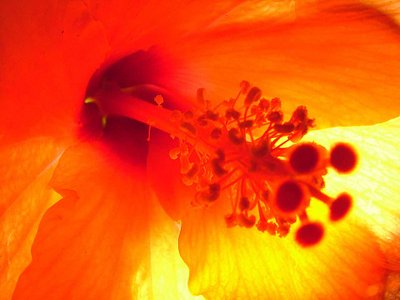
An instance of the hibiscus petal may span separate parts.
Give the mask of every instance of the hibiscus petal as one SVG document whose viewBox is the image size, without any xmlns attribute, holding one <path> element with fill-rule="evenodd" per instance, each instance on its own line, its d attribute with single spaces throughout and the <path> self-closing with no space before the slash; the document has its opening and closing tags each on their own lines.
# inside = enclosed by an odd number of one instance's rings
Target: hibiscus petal
<svg viewBox="0 0 400 300">
<path fill-rule="evenodd" d="M 100 24 L 91 18 L 82 2 L 78 1 L 56 2 L 48 0 L 39 2 L 35 1 L 14 2 L 2 1 L 0 5 L 0 34 L 2 75 L 0 79 L 0 95 L 1 103 L 0 118 L 1 136 L 3 140 L 14 140 L 39 133 L 56 135 L 71 134 L 78 112 L 79 112 L 87 83 L 94 70 L 103 62 L 108 47 Z"/>
<path fill-rule="evenodd" d="M 60 144 L 48 138 L 35 138 L 24 142 L 3 147 L 0 151 L 0 271 L 0 293 L 3 299 L 10 299 L 19 276 L 31 259 L 30 249 L 41 218 L 45 211 L 60 197 L 50 189 L 48 184 L 60 156 L 63 150 Z"/>
<path fill-rule="evenodd" d="M 211 299 L 354 299 L 363 299 L 369 296 L 375 296 L 382 292 L 384 276 L 382 265 L 382 257 L 373 236 L 368 231 L 349 222 L 327 227 L 326 235 L 321 243 L 313 248 L 303 249 L 295 243 L 292 234 L 285 238 L 272 237 L 268 234 L 241 228 L 227 228 L 224 221 L 222 207 L 213 209 L 194 210 L 183 219 L 180 240 L 180 252 L 190 271 L 189 287 L 194 294 L 202 294 Z"/>
<path fill-rule="evenodd" d="M 88 1 L 88 7 L 95 19 L 101 22 L 105 30 L 112 49 L 110 55 L 112 60 L 136 51 L 140 49 L 144 50 L 150 46 L 167 41 L 175 40 L 179 37 L 190 32 L 199 30 L 221 16 L 227 13 L 244 0 L 226 0 L 215 2 L 206 3 L 203 1 L 185 1 L 177 0 L 162 2 L 156 0 L 148 1 L 137 1 L 123 0 L 113 4 L 109 1 L 99 0 Z"/>
<path fill-rule="evenodd" d="M 126 166 L 99 145 L 82 145 L 68 149 L 63 156 L 52 180 L 52 186 L 65 197 L 51 208 L 44 217 L 32 249 L 33 262 L 21 276 L 14 294 L 14 299 L 43 299 L 47 298 L 60 299 L 125 299 L 147 297 L 149 284 L 146 280 L 149 270 L 149 242 L 148 238 L 149 224 L 148 212 L 149 204 L 145 196 L 144 183 L 141 169 Z"/>
<path fill-rule="evenodd" d="M 308 140 L 312 140 L 328 148 L 339 141 L 346 142 L 352 144 L 358 153 L 359 161 L 356 169 L 353 173 L 343 176 L 337 176 L 336 172 L 331 172 L 325 177 L 328 184 L 326 188 L 327 192 L 331 194 L 337 194 L 344 190 L 356 196 L 356 203 L 357 208 L 355 211 L 365 222 L 369 224 L 380 237 L 384 239 L 393 239 L 393 236 L 400 236 L 400 213 L 398 209 L 398 191 L 395 184 L 400 176 L 400 154 L 398 150 L 400 139 L 398 133 L 400 129 L 400 117 L 390 121 L 372 126 L 366 126 L 343 128 L 338 127 L 310 132 L 305 138 Z"/>
<path fill-rule="evenodd" d="M 218 26 L 213 30 L 195 34 L 180 42 L 179 48 L 174 47 L 172 54 L 180 59 L 181 67 L 178 71 L 175 84 L 187 95 L 193 95 L 196 88 L 203 87 L 208 91 L 207 97 L 212 101 L 220 101 L 235 95 L 239 83 L 243 78 L 262 88 L 267 97 L 279 97 L 283 100 L 285 112 L 291 112 L 299 104 L 307 105 L 311 114 L 316 117 L 319 126 L 371 124 L 391 118 L 400 112 L 400 104 L 397 100 L 400 94 L 400 38 L 398 25 L 382 13 L 371 8 L 358 4 L 344 4 L 340 1 L 330 1 L 322 7 L 314 6 L 298 11 L 298 17 L 292 22 L 282 20 L 247 22 Z"/>
<path fill-rule="evenodd" d="M 304 250 L 295 245 L 291 236 L 281 240 L 253 230 L 237 228 L 227 228 L 222 217 L 230 210 L 229 205 L 220 203 L 210 209 L 192 210 L 183 218 L 180 245 L 181 255 L 191 270 L 190 287 L 194 293 L 203 294 L 211 298 L 225 297 L 246 298 L 280 298 L 301 299 L 307 298 L 330 299 L 356 299 L 370 297 L 397 295 L 399 287 L 398 272 L 400 266 L 398 193 L 395 183 L 400 174 L 400 170 L 398 153 L 400 118 L 373 126 L 342 128 L 334 128 L 311 132 L 306 139 L 323 144 L 328 147 L 338 141 L 347 141 L 355 146 L 359 155 L 359 165 L 353 174 L 340 176 L 331 172 L 326 176 L 327 192 L 333 196 L 345 191 L 351 193 L 355 199 L 355 206 L 350 215 L 345 221 L 327 226 L 327 233 L 322 243 L 314 248 Z M 316 202 L 309 213 L 312 219 L 317 213 L 322 218 Z"/>
<path fill-rule="evenodd" d="M 166 214 L 164 210 L 159 206 L 155 195 L 151 193 L 151 197 L 153 201 L 151 216 L 151 222 L 158 226 L 151 226 L 150 232 L 151 236 L 151 279 L 153 295 L 153 299 L 183 299 L 187 300 L 194 299 L 204 299 L 200 296 L 193 296 L 190 292 L 187 285 L 189 273 L 188 269 L 179 254 L 178 247 L 178 238 L 180 230 L 180 226 L 176 222 L 172 222 Z M 169 221 L 164 220 L 169 219 Z"/>
<path fill-rule="evenodd" d="M 400 141 L 398 133 L 400 129 L 400 117 L 388 122 L 367 127 L 335 128 L 312 132 L 308 135 L 307 139 L 316 141 L 328 147 L 338 141 L 345 141 L 354 145 L 359 155 L 359 163 L 357 169 L 351 175 L 341 176 L 331 173 L 326 176 L 328 193 L 337 194 L 344 190 L 355 196 L 355 205 L 354 214 L 371 228 L 380 238 L 380 245 L 386 256 L 388 267 L 395 271 L 400 272 L 400 225 L 399 198 L 397 184 L 400 173 L 400 154 L 398 148 Z M 400 290 L 400 281 L 393 279 L 393 283 L 388 283 L 388 294 L 393 290 Z M 388 279 L 395 278 L 394 274 Z"/>
</svg>

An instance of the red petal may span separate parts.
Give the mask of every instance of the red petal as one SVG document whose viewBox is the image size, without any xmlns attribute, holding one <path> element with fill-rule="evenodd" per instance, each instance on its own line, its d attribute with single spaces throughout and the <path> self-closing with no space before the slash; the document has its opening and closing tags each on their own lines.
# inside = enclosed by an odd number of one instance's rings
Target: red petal
<svg viewBox="0 0 400 300">
<path fill-rule="evenodd" d="M 213 101 L 220 101 L 235 95 L 240 81 L 244 79 L 260 87 L 268 97 L 279 97 L 283 100 L 285 111 L 290 112 L 299 104 L 307 105 L 312 115 L 317 117 L 318 126 L 361 124 L 371 124 L 394 117 L 400 110 L 400 102 L 396 100 L 400 97 L 400 32 L 398 26 L 388 17 L 377 11 L 358 4 L 340 4 L 342 1 L 329 1 L 327 7 L 314 6 L 298 13 L 298 18 L 294 21 L 261 21 L 253 23 L 240 22 L 235 25 L 227 25 L 202 34 L 195 34 L 180 43 L 178 48 L 173 47 L 173 54 L 180 58 L 182 65 L 176 83 L 186 95 L 193 95 L 197 88 L 204 87 L 208 91 L 207 98 Z"/>
<path fill-rule="evenodd" d="M 82 2 L 69 1 L 67 5 L 60 5 L 50 0 L 46 0 L 39 3 L 35 1 L 19 2 L 2 1 L 0 7 L 1 14 L 0 41 L 2 48 L 2 77 L 0 81 L 0 96 L 2 100 L 0 114 L 0 127 L 6 129 L 2 138 L 13 140 L 38 133 L 58 135 L 71 134 L 75 119 L 80 109 L 88 79 L 103 60 L 107 46 L 99 23 L 91 18 Z"/>
<path fill-rule="evenodd" d="M 10 299 L 18 278 L 21 273 L 29 263 L 31 259 L 31 246 L 41 218 L 45 211 L 60 197 L 49 188 L 48 184 L 62 151 L 61 144 L 47 138 L 37 138 L 4 147 L 0 150 L 0 271 L 0 291 L 2 299 Z"/>
<path fill-rule="evenodd" d="M 48 298 L 61 299 L 125 299 L 136 298 L 145 286 L 141 287 L 149 271 L 149 242 L 148 238 L 149 224 L 148 212 L 149 204 L 144 192 L 143 170 L 136 168 L 129 168 L 112 156 L 102 147 L 82 145 L 68 150 L 63 156 L 53 178 L 52 186 L 65 197 L 47 212 L 41 224 L 32 249 L 33 262 L 21 276 L 14 294 L 14 299 L 44 299 Z"/>
</svg>

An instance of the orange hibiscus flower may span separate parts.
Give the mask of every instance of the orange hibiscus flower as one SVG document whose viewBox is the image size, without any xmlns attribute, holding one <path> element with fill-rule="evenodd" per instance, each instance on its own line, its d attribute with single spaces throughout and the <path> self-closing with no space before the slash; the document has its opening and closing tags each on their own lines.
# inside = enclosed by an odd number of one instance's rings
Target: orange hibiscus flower
<svg viewBox="0 0 400 300">
<path fill-rule="evenodd" d="M 287 1 L 200 1 L 137 2 L 129 1 L 46 1 L 0 3 L 1 57 L 0 98 L 2 102 L 0 144 L 1 185 L 0 190 L 0 299 L 118 299 L 185 298 L 190 296 L 183 288 L 186 284 L 174 244 L 179 230 L 179 251 L 190 272 L 189 289 L 194 294 L 216 299 L 346 299 L 396 297 L 395 274 L 399 267 L 398 217 L 396 188 L 393 183 L 399 172 L 398 138 L 399 119 L 371 126 L 327 129 L 311 133 L 309 139 L 329 146 L 336 140 L 354 143 L 360 160 L 354 175 L 326 177 L 326 192 L 333 195 L 346 191 L 355 197 L 354 207 L 344 221 L 325 225 L 326 235 L 317 246 L 304 249 L 296 243 L 292 233 L 283 238 L 242 227 L 227 228 L 224 216 L 229 212 L 229 199 L 219 199 L 210 207 L 193 207 L 194 189 L 183 185 L 178 164 L 169 158 L 171 138 L 153 130 L 148 143 L 148 125 L 161 122 L 157 118 L 146 120 L 127 102 L 118 108 L 118 97 L 111 97 L 111 108 L 102 99 L 110 86 L 119 89 L 118 96 L 152 101 L 155 96 L 162 95 L 167 109 L 197 109 L 193 95 L 198 88 L 205 88 L 214 105 L 229 96 L 243 78 L 263 88 L 263 95 L 268 98 L 279 96 L 284 101 L 283 112 L 291 112 L 299 104 L 305 104 L 320 128 L 347 125 L 373 125 L 398 116 L 400 88 L 400 36 L 393 9 L 384 5 L 374 8 L 360 3 L 344 1 L 304 4 Z M 327 212 L 313 200 L 308 217 L 323 219 Z M 121 116 L 104 116 L 103 112 L 114 112 L 122 107 Z M 151 104 L 156 117 L 158 105 Z M 182 222 L 178 231 L 175 220 Z M 168 216 L 159 208 L 159 202 Z"/>
</svg>

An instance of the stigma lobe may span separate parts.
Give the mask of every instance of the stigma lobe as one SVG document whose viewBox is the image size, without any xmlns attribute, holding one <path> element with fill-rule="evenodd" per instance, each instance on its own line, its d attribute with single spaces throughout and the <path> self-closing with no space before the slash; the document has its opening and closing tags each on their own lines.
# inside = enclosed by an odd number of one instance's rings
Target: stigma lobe
<svg viewBox="0 0 400 300">
<path fill-rule="evenodd" d="M 290 180 L 283 183 L 278 187 L 274 201 L 277 209 L 284 214 L 292 215 L 298 213 L 308 205 L 308 198 L 304 190 L 300 184 L 294 180 Z"/>
<path fill-rule="evenodd" d="M 320 154 L 315 146 L 309 143 L 301 144 L 294 148 L 289 158 L 290 165 L 293 170 L 299 173 L 309 173 L 313 171 L 317 166 L 320 158 Z"/>
<path fill-rule="evenodd" d="M 296 233 L 296 240 L 301 246 L 306 247 L 314 246 L 315 245 L 321 241 L 324 235 L 324 230 L 323 225 L 317 222 L 313 222 L 315 223 L 309 223 L 300 227 L 300 228 Z"/>
<path fill-rule="evenodd" d="M 347 144 L 342 143 L 338 143 L 332 148 L 330 156 L 330 162 L 333 167 L 340 173 L 348 173 L 354 170 L 355 167 L 357 163 L 357 157 L 355 152 L 352 147 Z"/>
</svg>

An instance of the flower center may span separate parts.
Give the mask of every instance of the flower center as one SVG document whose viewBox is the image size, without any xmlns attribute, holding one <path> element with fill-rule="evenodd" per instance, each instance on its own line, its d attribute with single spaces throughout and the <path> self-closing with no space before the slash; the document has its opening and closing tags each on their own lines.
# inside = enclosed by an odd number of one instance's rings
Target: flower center
<svg viewBox="0 0 400 300">
<path fill-rule="evenodd" d="M 203 89 L 197 90 L 198 108 L 185 111 L 163 109 L 163 99 L 161 95 L 155 97 L 153 104 L 127 94 L 116 87 L 110 86 L 106 87 L 91 100 L 97 103 L 104 116 L 111 115 L 124 116 L 163 130 L 179 141 L 179 147 L 170 151 L 170 158 L 179 161 L 183 183 L 194 188 L 197 194 L 192 202 L 194 206 L 212 206 L 218 201 L 231 201 L 231 210 L 224 216 L 227 226 L 255 227 L 262 232 L 282 237 L 286 236 L 297 219 L 302 223 L 296 233 L 296 241 L 303 246 L 315 245 L 323 238 L 324 230 L 321 222 L 308 219 L 307 210 L 312 199 L 320 200 L 330 208 L 330 221 L 342 220 L 351 208 L 352 200 L 350 196 L 344 193 L 334 199 L 323 192 L 324 184 L 323 176 L 327 173 L 327 168 L 332 167 L 342 173 L 349 172 L 356 166 L 356 154 L 349 145 L 342 143 L 335 145 L 330 152 L 316 143 L 299 143 L 302 138 L 314 124 L 314 120 L 308 117 L 308 112 L 305 106 L 299 106 L 293 113 L 289 120 L 284 120 L 280 98 L 266 99 L 258 87 L 252 87 L 244 80 L 236 97 L 226 99 L 215 106 L 205 99 Z"/>
</svg>

